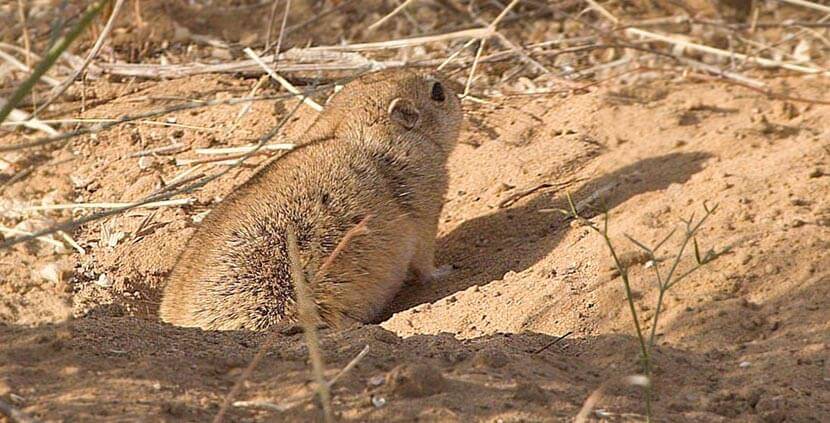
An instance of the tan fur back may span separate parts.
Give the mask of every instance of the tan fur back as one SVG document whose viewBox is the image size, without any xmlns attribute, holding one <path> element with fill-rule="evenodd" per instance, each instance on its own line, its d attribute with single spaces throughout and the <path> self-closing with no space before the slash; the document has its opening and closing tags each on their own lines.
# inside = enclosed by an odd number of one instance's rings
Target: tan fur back
<svg viewBox="0 0 830 423">
<path fill-rule="evenodd" d="M 330 102 L 312 129 L 297 142 L 303 146 L 264 168 L 230 195 L 206 217 L 185 248 L 171 274 L 159 309 L 162 320 L 177 325 L 216 329 L 263 329 L 282 319 L 294 319 L 294 297 L 286 253 L 286 230 L 296 228 L 301 258 L 321 319 L 334 326 L 353 321 L 369 321 L 378 315 L 408 277 L 428 278 L 431 273 L 435 233 L 447 186 L 446 160 L 456 142 L 461 119 L 461 108 L 453 91 L 441 77 L 420 75 L 410 71 L 386 71 L 362 77 L 346 85 Z M 370 214 L 369 232 L 353 239 L 321 280 L 313 280 L 316 271 L 347 231 Z"/>
</svg>

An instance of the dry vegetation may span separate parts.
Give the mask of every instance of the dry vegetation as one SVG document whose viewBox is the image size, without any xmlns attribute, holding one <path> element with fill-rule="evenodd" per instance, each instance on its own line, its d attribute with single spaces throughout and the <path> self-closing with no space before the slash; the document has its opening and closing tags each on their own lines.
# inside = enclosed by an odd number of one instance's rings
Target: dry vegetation
<svg viewBox="0 0 830 423">
<path fill-rule="evenodd" d="M 124 0 L 19 0 L 0 3 L 0 328 L 0 416 L 13 421 L 91 420 L 248 421 L 275 420 L 640 421 L 823 421 L 830 413 L 830 103 L 830 6 L 806 0 L 733 1 L 667 0 L 574 1 Z M 402 291 L 382 321 L 339 333 L 315 329 L 314 311 L 299 294 L 303 330 L 283 326 L 268 334 L 206 332 L 169 327 L 156 321 L 160 288 L 185 240 L 210 209 L 258 168 L 278 157 L 322 110 L 331 91 L 362 72 L 395 67 L 441 69 L 464 87 L 465 129 L 450 162 L 451 186 L 441 223 L 438 262 L 456 267 L 446 282 Z M 302 271 L 294 268 L 296 292 L 303 293 Z"/>
</svg>

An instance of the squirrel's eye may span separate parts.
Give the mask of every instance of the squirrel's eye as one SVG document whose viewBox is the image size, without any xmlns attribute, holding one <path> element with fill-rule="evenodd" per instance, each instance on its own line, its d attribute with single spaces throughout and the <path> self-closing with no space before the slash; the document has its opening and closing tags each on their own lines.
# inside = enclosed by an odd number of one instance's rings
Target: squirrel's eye
<svg viewBox="0 0 830 423">
<path fill-rule="evenodd" d="M 431 99 L 435 101 L 442 102 L 446 99 L 443 87 L 440 82 L 434 82 L 432 86 L 431 93 Z"/>
</svg>

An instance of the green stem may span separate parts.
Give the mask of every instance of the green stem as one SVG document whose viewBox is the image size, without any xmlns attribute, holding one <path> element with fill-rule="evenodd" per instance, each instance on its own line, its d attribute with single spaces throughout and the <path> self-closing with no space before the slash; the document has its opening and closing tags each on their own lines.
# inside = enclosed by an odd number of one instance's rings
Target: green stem
<svg viewBox="0 0 830 423">
<path fill-rule="evenodd" d="M 658 298 L 654 316 L 652 320 L 652 327 L 650 333 L 648 346 L 650 352 L 653 348 L 656 335 L 656 330 L 658 322 L 658 319 L 662 310 L 663 299 L 666 291 L 665 286 L 660 286 L 659 291 Z"/>
<path fill-rule="evenodd" d="M 100 0 L 99 2 L 89 7 L 78 23 L 63 37 L 58 40 L 49 50 L 35 68 L 32 73 L 15 91 L 9 99 L 0 110 L 0 124 L 4 121 L 19 102 L 28 95 L 38 81 L 55 63 L 60 56 L 83 31 L 87 28 L 102 9 L 110 0 Z"/>
<path fill-rule="evenodd" d="M 647 346 L 635 307 L 633 297 L 627 272 L 622 266 L 610 240 L 607 234 L 607 216 L 606 218 L 606 231 L 602 231 L 602 235 L 614 260 L 616 266 L 622 278 L 626 294 L 626 297 L 635 327 L 641 351 L 643 369 L 647 377 L 651 380 L 651 368 L 649 348 Z M 651 420 L 652 411 L 651 396 L 651 390 L 650 386 L 646 388 L 646 409 L 647 421 Z"/>
</svg>

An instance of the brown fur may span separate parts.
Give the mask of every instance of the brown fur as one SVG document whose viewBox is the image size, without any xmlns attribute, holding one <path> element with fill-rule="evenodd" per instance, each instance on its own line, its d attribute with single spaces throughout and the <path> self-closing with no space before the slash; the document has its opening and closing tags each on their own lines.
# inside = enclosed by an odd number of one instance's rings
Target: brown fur
<svg viewBox="0 0 830 423">
<path fill-rule="evenodd" d="M 439 77 L 420 75 L 410 71 L 385 71 L 365 76 L 350 83 L 335 96 L 307 135 L 296 141 L 301 147 L 262 169 L 228 197 L 208 215 L 188 243 L 171 274 L 162 299 L 160 319 L 175 325 L 221 330 L 242 329 L 263 329 L 283 319 L 295 320 L 296 309 L 286 250 L 286 230 L 296 230 L 302 264 L 321 318 L 329 325 L 341 326 L 354 321 L 365 322 L 375 319 L 407 278 L 428 281 L 435 271 L 433 260 L 437 224 L 447 187 L 446 161 L 457 140 L 462 115 L 459 102 L 448 83 Z M 317 270 L 348 231 L 370 214 L 367 233 L 354 237 L 319 280 L 314 279 Z M 436 101 L 430 97 L 435 80 L 444 87 L 445 101 Z M 396 109 L 391 113 L 390 106 L 397 98 Z"/>
</svg>

